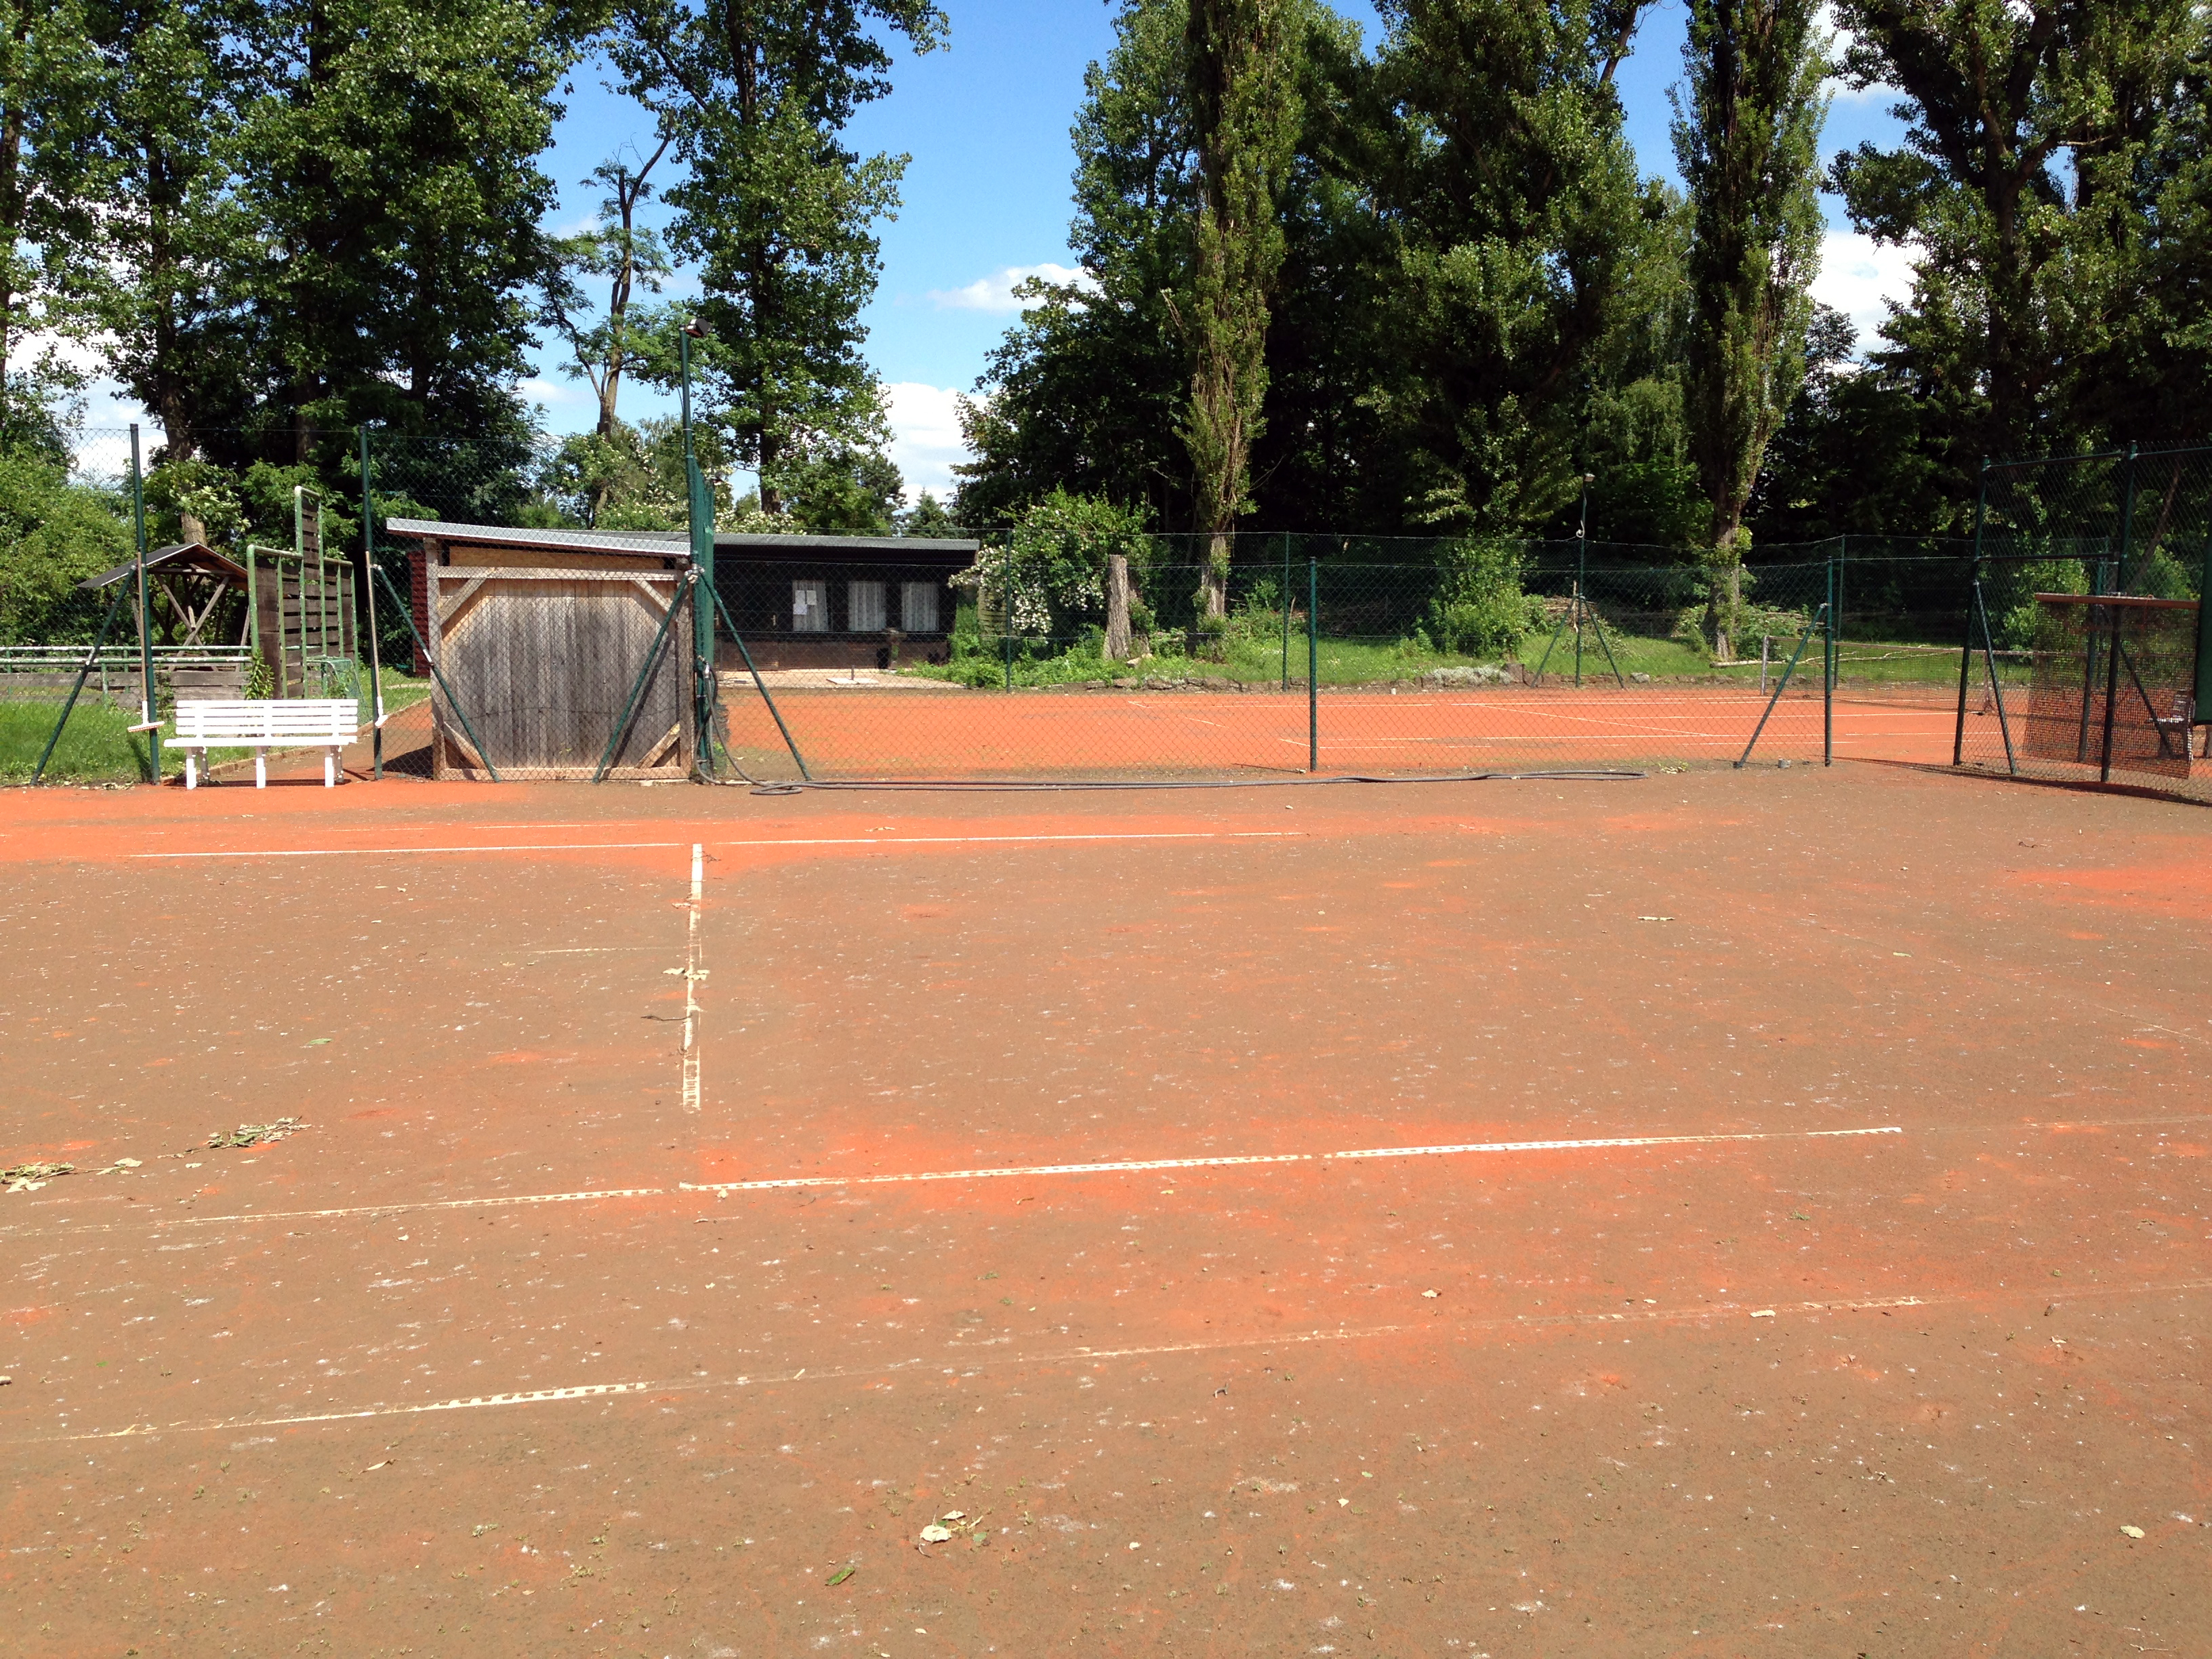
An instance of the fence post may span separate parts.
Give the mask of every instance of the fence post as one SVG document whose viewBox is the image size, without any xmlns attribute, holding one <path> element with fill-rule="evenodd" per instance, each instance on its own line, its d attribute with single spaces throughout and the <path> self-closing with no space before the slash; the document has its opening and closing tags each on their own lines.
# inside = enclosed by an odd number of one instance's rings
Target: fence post
<svg viewBox="0 0 2212 1659">
<path fill-rule="evenodd" d="M 1283 538 L 1282 632 L 1281 690 L 1286 694 L 1290 688 L 1288 665 L 1291 606 L 1291 538 L 1290 532 L 1284 532 Z"/>
<path fill-rule="evenodd" d="M 2123 607 L 2107 606 L 2112 614 L 2100 757 L 2100 782 L 2109 783 L 2111 779 L 2120 654 L 2123 647 Z M 2116 566 L 2116 592 L 2124 592 L 2128 586 L 2137 445 L 2130 442 L 2124 462 L 2118 555 Z"/>
<path fill-rule="evenodd" d="M 1318 772 L 1317 558 L 1309 557 L 1309 620 L 1308 633 L 1309 652 L 1309 725 L 1310 773 Z"/>
<path fill-rule="evenodd" d="M 132 491 L 142 681 L 142 719 L 149 742 L 149 780 L 158 786 L 161 777 L 161 747 L 150 634 L 150 593 L 146 565 L 147 542 L 138 423 L 130 424 Z"/>
<path fill-rule="evenodd" d="M 1974 623 L 1978 611 L 1983 550 L 1990 467 L 1988 458 L 1983 458 L 1980 465 L 1968 587 L 1963 611 L 1964 632 L 1954 729 L 1954 767 L 1963 764 L 1963 736 L 1974 641 Z"/>
<path fill-rule="evenodd" d="M 1837 548 L 1832 550 L 1826 569 L 1827 621 L 1824 642 L 1823 706 L 1823 766 L 1833 765 L 1833 720 L 1838 652 L 1837 620 L 1843 544 L 1840 538 Z"/>
<path fill-rule="evenodd" d="M 380 648 L 375 617 L 374 582 L 374 515 L 372 490 L 372 460 L 368 426 L 358 428 L 362 506 L 363 570 L 362 583 L 366 611 L 371 689 L 373 779 L 382 780 L 384 709 L 381 692 Z"/>
</svg>

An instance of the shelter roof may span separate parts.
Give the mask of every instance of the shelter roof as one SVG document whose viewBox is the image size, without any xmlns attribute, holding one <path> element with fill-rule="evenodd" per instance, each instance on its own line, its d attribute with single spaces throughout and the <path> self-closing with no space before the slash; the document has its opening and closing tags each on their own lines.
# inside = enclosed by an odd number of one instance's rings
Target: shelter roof
<svg viewBox="0 0 2212 1659">
<path fill-rule="evenodd" d="M 210 576 L 242 588 L 248 582 L 246 568 L 204 544 L 196 542 L 168 545 L 149 552 L 144 563 L 149 574 L 198 574 Z M 94 591 L 107 588 L 124 580 L 135 577 L 139 565 L 135 560 L 82 581 L 80 590 Z"/>
</svg>

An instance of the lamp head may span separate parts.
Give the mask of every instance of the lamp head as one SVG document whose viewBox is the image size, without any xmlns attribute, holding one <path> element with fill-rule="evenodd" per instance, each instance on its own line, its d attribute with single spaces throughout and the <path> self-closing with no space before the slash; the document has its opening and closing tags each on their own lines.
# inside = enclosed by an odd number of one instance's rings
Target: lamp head
<svg viewBox="0 0 2212 1659">
<path fill-rule="evenodd" d="M 682 331 L 694 339 L 702 340 L 708 337 L 708 330 L 694 317 L 683 324 Z"/>
<path fill-rule="evenodd" d="M 1583 477 L 1583 483 L 1587 486 L 1595 483 L 1595 473 L 1585 473 Z"/>
</svg>

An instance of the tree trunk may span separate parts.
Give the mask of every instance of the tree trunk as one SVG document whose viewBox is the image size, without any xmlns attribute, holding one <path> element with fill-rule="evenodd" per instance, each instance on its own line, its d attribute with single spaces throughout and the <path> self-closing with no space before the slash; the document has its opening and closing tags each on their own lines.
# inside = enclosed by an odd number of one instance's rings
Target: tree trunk
<svg viewBox="0 0 2212 1659">
<path fill-rule="evenodd" d="M 1104 653 L 1108 659 L 1116 661 L 1127 660 L 1131 653 L 1130 590 L 1127 555 L 1119 553 L 1108 556 L 1107 608 Z"/>
</svg>

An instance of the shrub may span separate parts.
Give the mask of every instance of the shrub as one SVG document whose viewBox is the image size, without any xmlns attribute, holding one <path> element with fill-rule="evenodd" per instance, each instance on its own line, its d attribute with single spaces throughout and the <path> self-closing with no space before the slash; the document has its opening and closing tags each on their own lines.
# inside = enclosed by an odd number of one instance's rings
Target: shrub
<svg viewBox="0 0 2212 1659">
<path fill-rule="evenodd" d="M 1058 489 L 1024 513 L 1006 545 L 981 549 L 971 568 L 953 579 L 955 584 L 998 609 L 1005 626 L 1019 637 L 1066 640 L 1078 636 L 1085 624 L 1103 625 L 1106 619 L 1106 579 L 1109 557 L 1119 553 L 1129 560 L 1133 585 L 1140 580 L 1151 544 L 1143 530 L 1145 507 L 1124 507 Z M 1132 600 L 1132 626 L 1135 628 L 1138 605 Z"/>
<path fill-rule="evenodd" d="M 1448 544 L 1437 556 L 1439 580 L 1422 631 L 1440 652 L 1478 657 L 1498 657 L 1511 654 L 1523 637 L 1543 625 L 1542 603 L 1528 596 L 1522 588 L 1522 554 L 1515 545 L 1503 541 L 1472 538 Z"/>
</svg>

